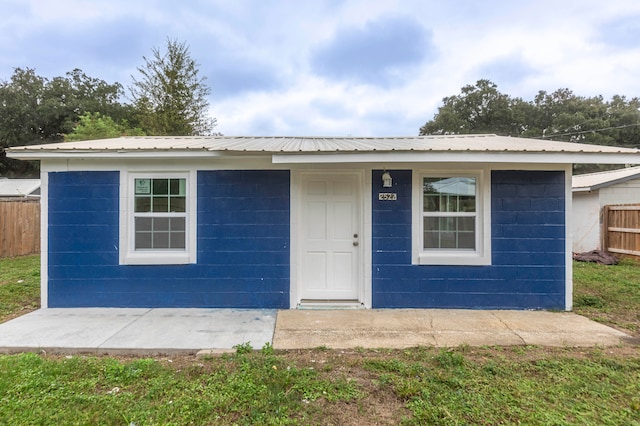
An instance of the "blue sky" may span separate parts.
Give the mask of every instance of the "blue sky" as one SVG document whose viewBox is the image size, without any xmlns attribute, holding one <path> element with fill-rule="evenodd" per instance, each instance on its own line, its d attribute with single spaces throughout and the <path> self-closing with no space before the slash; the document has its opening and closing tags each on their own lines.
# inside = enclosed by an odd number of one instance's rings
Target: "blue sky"
<svg viewBox="0 0 640 426">
<path fill-rule="evenodd" d="M 458 94 L 461 87 L 485 77 L 495 82 L 502 92 L 529 100 L 540 90 L 552 91 L 566 87 L 583 96 L 612 95 L 640 96 L 640 3 L 636 0 L 553 0 L 439 0 L 324 0 L 233 0 L 0 0 L 0 79 L 9 79 L 15 67 L 34 68 L 37 74 L 50 78 L 79 67 L 89 76 L 128 86 L 153 47 L 164 48 L 168 37 L 186 43 L 211 89 L 211 115 L 218 119 L 218 130 L 226 135 L 415 136 L 421 126 L 436 113 L 443 97 Z"/>
</svg>

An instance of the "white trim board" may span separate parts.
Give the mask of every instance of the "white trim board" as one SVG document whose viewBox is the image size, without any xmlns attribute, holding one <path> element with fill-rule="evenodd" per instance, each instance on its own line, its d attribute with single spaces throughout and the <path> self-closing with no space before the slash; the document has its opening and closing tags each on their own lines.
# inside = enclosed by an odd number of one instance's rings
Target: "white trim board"
<svg viewBox="0 0 640 426">
<path fill-rule="evenodd" d="M 273 164 L 321 164 L 372 163 L 386 163 L 390 162 L 405 163 L 440 163 L 444 162 L 457 163 L 517 163 L 540 164 L 570 164 L 577 163 L 600 164 L 628 164 L 636 162 L 637 154 L 619 153 L 583 153 L 553 152 L 477 152 L 472 151 L 458 152 L 427 152 L 415 151 L 413 152 L 366 153 L 296 154 L 273 154 L 272 158 Z"/>
<path fill-rule="evenodd" d="M 41 192 L 40 203 L 41 215 L 40 232 L 41 238 L 40 261 L 40 270 L 41 278 L 40 282 L 41 302 L 41 308 L 48 308 L 48 263 L 49 241 L 48 237 L 49 215 L 49 177 L 47 172 L 41 172 Z"/>
<path fill-rule="evenodd" d="M 565 266 L 565 310 L 570 312 L 573 308 L 573 263 L 572 248 L 573 244 L 572 237 L 573 225 L 572 202 L 572 168 L 570 165 L 565 168 Z"/>
<path fill-rule="evenodd" d="M 145 170 L 120 170 L 119 207 L 119 265 L 155 265 L 196 263 L 197 253 L 197 172 L 193 170 L 174 171 L 170 172 L 165 170 L 149 169 Z M 133 221 L 134 197 L 132 193 L 132 182 L 135 177 L 164 178 L 174 177 L 187 179 L 186 247 L 184 251 L 173 251 L 153 250 L 142 252 L 138 252 L 133 249 L 134 233 Z"/>
<path fill-rule="evenodd" d="M 492 259 L 491 228 L 492 223 L 491 208 L 491 171 L 485 168 L 452 169 L 444 170 L 440 169 L 414 168 L 412 172 L 412 265 L 451 265 L 482 266 L 491 265 Z M 476 249 L 472 251 L 462 250 L 423 250 L 421 246 L 423 240 L 422 179 L 425 175 L 444 178 L 462 176 L 473 177 L 477 179 L 476 208 L 476 219 L 481 223 L 476 225 Z"/>
</svg>

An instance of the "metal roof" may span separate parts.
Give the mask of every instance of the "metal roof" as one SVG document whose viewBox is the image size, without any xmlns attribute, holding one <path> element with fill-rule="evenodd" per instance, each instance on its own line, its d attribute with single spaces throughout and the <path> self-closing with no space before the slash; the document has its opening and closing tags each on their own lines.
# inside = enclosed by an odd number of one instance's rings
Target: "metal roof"
<svg viewBox="0 0 640 426">
<path fill-rule="evenodd" d="M 8 152 L 16 153 L 21 152 L 127 151 L 166 150 L 175 151 L 194 150 L 232 152 L 304 153 L 321 152 L 350 152 L 433 151 L 497 151 L 520 152 L 580 152 L 603 153 L 640 153 L 640 150 L 616 147 L 501 136 L 489 134 L 481 135 L 412 136 L 408 137 L 286 137 L 267 136 L 263 137 L 239 136 L 203 136 L 125 137 L 109 139 L 36 145 L 9 148 Z"/>
<path fill-rule="evenodd" d="M 39 189 L 41 185 L 40 179 L 14 179 L 0 178 L 0 197 L 26 197 L 31 195 Z M 36 196 L 40 194 L 37 192 Z"/>
<path fill-rule="evenodd" d="M 69 158 L 76 157 L 109 158 L 167 158 L 248 155 L 271 155 L 273 163 L 332 162 L 412 161 L 425 162 L 454 161 L 497 161 L 508 162 L 521 161 L 535 163 L 551 162 L 568 164 L 577 162 L 590 163 L 640 163 L 640 150 L 616 147 L 501 136 L 487 134 L 481 135 L 414 136 L 402 137 L 335 137 L 253 136 L 197 136 L 131 137 L 16 147 L 6 149 L 9 157 L 23 159 Z"/>
<path fill-rule="evenodd" d="M 573 176 L 572 181 L 572 187 L 574 192 L 590 191 L 609 186 L 636 178 L 640 178 L 640 167 L 629 167 L 615 170 L 577 175 Z"/>
</svg>

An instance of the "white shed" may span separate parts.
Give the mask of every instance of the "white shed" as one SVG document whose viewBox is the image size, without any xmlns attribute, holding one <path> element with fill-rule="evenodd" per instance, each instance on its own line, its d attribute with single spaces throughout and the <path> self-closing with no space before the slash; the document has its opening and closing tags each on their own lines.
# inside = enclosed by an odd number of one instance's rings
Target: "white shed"
<svg viewBox="0 0 640 426">
<path fill-rule="evenodd" d="M 13 198 L 17 197 L 24 198 L 40 198 L 40 189 L 41 183 L 40 179 L 16 179 L 0 178 L 0 198 Z"/>
<path fill-rule="evenodd" d="M 572 204 L 573 216 L 573 243 L 572 250 L 579 253 L 597 249 L 601 249 L 601 236 L 602 210 L 605 205 L 620 204 L 631 204 L 640 203 L 640 167 L 631 167 L 621 169 L 573 176 L 572 183 L 573 200 Z"/>
</svg>

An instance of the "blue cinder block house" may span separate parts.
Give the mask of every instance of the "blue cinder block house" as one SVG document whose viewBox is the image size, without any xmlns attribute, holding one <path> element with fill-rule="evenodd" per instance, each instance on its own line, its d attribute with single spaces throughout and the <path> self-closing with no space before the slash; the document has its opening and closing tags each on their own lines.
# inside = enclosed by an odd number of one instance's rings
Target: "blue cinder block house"
<svg viewBox="0 0 640 426">
<path fill-rule="evenodd" d="M 485 135 L 362 138 L 352 137 L 135 137 L 10 148 L 9 157 L 42 161 L 42 307 L 192 307 L 289 308 L 325 306 L 385 308 L 572 309 L 571 240 L 571 163 L 640 163 L 640 150 Z"/>
</svg>

